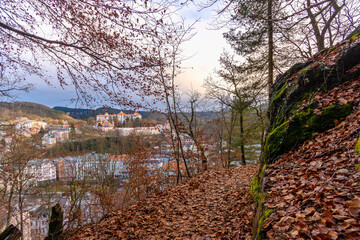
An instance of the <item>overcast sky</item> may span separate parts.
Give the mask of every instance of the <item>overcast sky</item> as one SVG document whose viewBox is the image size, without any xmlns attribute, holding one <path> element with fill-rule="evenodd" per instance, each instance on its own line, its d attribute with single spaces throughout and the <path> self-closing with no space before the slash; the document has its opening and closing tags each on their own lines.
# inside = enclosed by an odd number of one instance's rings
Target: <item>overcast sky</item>
<svg viewBox="0 0 360 240">
<path fill-rule="evenodd" d="M 196 7 L 189 7 L 181 10 L 181 14 L 189 24 L 196 19 L 201 19 L 195 26 L 194 32 L 196 35 L 189 41 L 184 43 L 182 48 L 186 57 L 192 56 L 191 58 L 182 63 L 183 73 L 179 75 L 177 80 L 182 88 L 188 90 L 195 89 L 203 93 L 206 91 L 202 88 L 203 81 L 206 77 L 213 73 L 215 68 L 219 65 L 218 62 L 219 57 L 223 49 L 229 49 L 222 35 L 227 29 L 213 30 L 211 24 L 213 20 L 213 9 L 206 9 L 199 12 Z M 37 79 L 37 77 L 29 77 L 29 81 L 33 83 L 35 87 L 30 93 L 18 93 L 17 96 L 16 101 L 28 101 L 43 104 L 50 107 L 59 106 L 64 106 L 73 107 L 76 105 L 69 100 L 77 96 L 71 87 L 64 90 L 58 86 L 56 76 L 49 80 L 53 83 L 53 86 L 48 86 L 42 81 Z"/>
</svg>

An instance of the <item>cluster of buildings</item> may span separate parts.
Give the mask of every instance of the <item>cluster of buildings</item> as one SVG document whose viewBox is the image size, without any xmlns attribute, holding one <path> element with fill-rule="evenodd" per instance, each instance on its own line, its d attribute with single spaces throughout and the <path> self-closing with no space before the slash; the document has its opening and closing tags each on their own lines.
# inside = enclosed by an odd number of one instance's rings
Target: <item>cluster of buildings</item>
<svg viewBox="0 0 360 240">
<path fill-rule="evenodd" d="M 130 121 L 134 121 L 137 119 L 141 120 L 142 118 L 141 114 L 140 114 L 136 111 L 132 114 L 126 114 L 121 111 L 120 113 L 111 115 L 106 112 L 102 115 L 97 115 L 96 118 L 96 126 L 98 127 L 113 128 L 118 126 L 115 126 L 116 122 L 120 124 L 125 124 L 125 123 Z"/>
<path fill-rule="evenodd" d="M 46 129 L 47 125 L 47 123 L 42 121 L 39 121 L 29 120 L 26 118 L 22 120 L 24 121 L 20 121 L 15 124 L 16 133 L 27 137 L 31 137 L 31 135 L 33 135 L 39 132 L 40 132 L 41 129 Z"/>
<path fill-rule="evenodd" d="M 49 129 L 48 133 L 44 134 L 44 135 L 42 139 L 42 146 L 47 147 L 53 146 L 54 145 L 58 142 L 65 141 L 63 140 L 68 140 L 70 137 L 71 127 L 67 125 L 60 125 L 58 126 L 51 126 L 47 129 Z M 75 131 L 78 132 L 78 128 L 79 127 L 75 126 Z"/>
<path fill-rule="evenodd" d="M 14 128 L 16 134 L 20 136 L 30 137 L 35 134 L 39 133 L 41 131 L 47 131 L 43 136 L 41 145 L 44 147 L 50 147 L 54 145 L 59 142 L 69 139 L 71 130 L 71 126 L 67 125 L 49 125 L 45 122 L 41 121 L 30 120 L 26 118 L 22 117 L 11 121 L 0 121 L 0 139 L 3 143 L 3 149 L 5 150 L 9 149 L 13 138 L 12 134 L 9 135 L 7 131 L 12 128 Z M 75 126 L 75 131 L 79 133 L 77 125 Z"/>
<path fill-rule="evenodd" d="M 99 176 L 100 174 L 111 176 L 116 179 L 128 179 L 128 163 L 132 161 L 135 157 L 127 154 L 118 155 L 98 154 L 90 153 L 80 156 L 74 156 L 62 157 L 54 159 L 44 159 L 32 160 L 27 163 L 24 170 L 29 179 L 30 179 L 29 184 L 36 185 L 46 181 L 52 182 L 53 181 L 64 181 L 81 180 L 87 177 Z M 149 155 L 141 156 L 142 160 L 149 170 L 150 172 L 160 168 L 170 159 L 167 155 L 153 155 Z"/>
<path fill-rule="evenodd" d="M 142 160 L 138 161 L 147 168 L 149 174 L 153 173 L 158 169 L 164 167 L 169 160 L 168 156 L 159 154 L 159 155 L 144 154 L 132 155 L 125 154 L 117 155 L 99 154 L 91 153 L 80 156 L 71 156 L 52 159 L 38 159 L 28 161 L 24 169 L 25 184 L 24 187 L 28 187 L 40 185 L 46 182 L 65 181 L 63 182 L 77 181 L 85 179 L 94 180 L 98 177 L 106 175 L 125 182 L 130 176 L 131 161 L 138 157 Z M 20 217 L 20 213 L 17 206 L 13 206 L 12 215 L 10 223 L 18 227 L 22 219 L 24 239 L 32 240 L 43 239 L 47 236 L 49 224 L 50 210 L 50 206 L 45 206 L 43 201 L 39 199 L 26 200 L 26 205 L 21 212 L 22 218 Z M 90 222 L 90 218 L 86 218 L 87 215 L 94 216 L 94 213 L 99 210 L 93 197 L 90 193 L 86 193 L 81 203 L 81 211 L 84 215 L 84 219 Z M 55 192 L 51 196 L 49 203 L 54 203 L 59 202 L 66 214 L 67 208 L 71 208 L 71 201 L 68 195 Z M 0 232 L 5 229 L 6 221 L 7 206 L 5 205 L 0 208 Z M 63 224 L 66 224 L 66 217 Z"/>
<path fill-rule="evenodd" d="M 159 124 L 155 126 L 151 127 L 116 127 L 130 121 L 134 121 L 137 119 L 141 120 L 143 116 L 136 111 L 132 114 L 126 114 L 121 111 L 120 113 L 111 115 L 106 112 L 105 114 L 96 116 L 96 123 L 95 128 L 101 131 L 106 132 L 111 132 L 109 131 L 116 132 L 119 136 L 142 135 L 157 135 L 162 133 L 170 128 L 169 124 L 161 125 Z"/>
</svg>

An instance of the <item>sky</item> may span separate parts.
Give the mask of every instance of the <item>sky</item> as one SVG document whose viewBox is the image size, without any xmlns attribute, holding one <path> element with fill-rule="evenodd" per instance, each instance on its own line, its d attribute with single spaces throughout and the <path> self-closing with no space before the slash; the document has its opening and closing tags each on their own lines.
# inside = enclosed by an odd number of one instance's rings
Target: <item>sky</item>
<svg viewBox="0 0 360 240">
<path fill-rule="evenodd" d="M 213 9 L 206 9 L 199 12 L 197 7 L 189 6 L 181 10 L 180 15 L 185 18 L 185 22 L 189 24 L 193 22 L 197 19 L 199 20 L 194 27 L 193 33 L 196 33 L 193 38 L 182 45 L 183 55 L 190 58 L 182 63 L 182 73 L 177 76 L 177 82 L 184 91 L 196 90 L 202 93 L 206 93 L 202 86 L 204 79 L 214 72 L 214 69 L 219 66 L 218 60 L 224 49 L 230 49 L 222 35 L 227 29 L 214 30 L 212 24 L 214 17 Z M 43 104 L 50 107 L 59 106 L 75 107 L 77 105 L 71 99 L 77 98 L 74 90 L 70 87 L 62 89 L 57 82 L 55 74 L 50 80 L 53 86 L 49 86 L 35 76 L 30 76 L 27 80 L 34 85 L 34 89 L 28 93 L 17 93 L 15 101 L 28 101 Z"/>
</svg>

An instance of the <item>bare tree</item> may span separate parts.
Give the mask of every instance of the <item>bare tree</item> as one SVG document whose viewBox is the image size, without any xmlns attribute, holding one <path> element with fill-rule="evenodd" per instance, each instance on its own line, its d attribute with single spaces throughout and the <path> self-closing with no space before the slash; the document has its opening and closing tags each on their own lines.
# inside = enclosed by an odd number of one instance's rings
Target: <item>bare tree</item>
<svg viewBox="0 0 360 240">
<path fill-rule="evenodd" d="M 135 107 L 139 107 L 140 102 L 145 102 L 147 96 L 159 93 L 153 82 L 154 75 L 153 68 L 159 64 L 154 42 L 160 42 L 165 39 L 166 29 L 159 32 L 159 27 L 171 12 L 168 8 L 170 4 L 166 1 L 150 2 L 146 0 L 136 1 L 95 0 L 85 1 L 80 0 L 60 1 L 50 1 L 13 0 L 2 2 L 0 9 L 0 37 L 3 43 L 0 47 L 2 63 L 11 63 L 12 69 L 23 75 L 36 74 L 48 82 L 45 70 L 50 63 L 55 67 L 60 86 L 73 85 L 78 95 L 84 103 L 91 105 L 99 99 L 108 99 L 114 104 L 126 104 Z M 134 93 L 139 96 L 139 102 L 133 100 Z"/>
<path fill-rule="evenodd" d="M 10 134 L 8 139 L 11 139 L 8 151 L 2 154 L 0 159 L 3 173 L 1 179 L 4 184 L 4 188 L 1 193 L 1 198 L 2 202 L 6 203 L 7 209 L 6 226 L 10 226 L 12 218 L 18 219 L 19 229 L 24 235 L 24 225 L 25 217 L 24 212 L 26 200 L 26 196 L 36 184 L 36 170 L 30 165 L 30 161 L 42 155 L 41 150 L 33 148 L 37 143 L 33 137 L 29 139 L 15 134 Z"/>
<path fill-rule="evenodd" d="M 165 46 L 163 41 L 158 42 L 157 52 L 157 56 L 159 60 L 157 71 L 158 80 L 161 86 L 161 95 L 164 99 L 166 108 L 166 115 L 169 121 L 171 127 L 170 132 L 172 145 L 178 171 L 177 178 L 177 183 L 180 183 L 182 177 L 180 167 L 181 160 L 185 166 L 187 177 L 191 177 L 191 176 L 181 138 L 181 123 L 177 107 L 178 103 L 178 89 L 175 82 L 177 74 L 179 73 L 181 61 L 183 60 L 181 56 L 181 44 L 188 40 L 192 37 L 191 31 L 195 23 L 187 27 L 183 23 L 179 25 L 171 21 L 162 27 L 170 28 L 173 34 L 167 36 L 167 41 Z"/>
<path fill-rule="evenodd" d="M 10 99 L 14 98 L 14 93 L 15 95 L 17 91 L 23 91 L 27 92 L 31 90 L 33 86 L 31 85 L 33 84 L 26 83 L 25 79 L 21 77 L 17 71 L 11 71 L 7 70 L 12 67 L 8 67 L 10 63 L 6 62 L 1 62 L 0 60 L 0 98 L 10 98 Z"/>
<path fill-rule="evenodd" d="M 202 139 L 204 135 L 198 125 L 198 120 L 196 114 L 196 110 L 198 103 L 200 100 L 200 94 L 197 92 L 191 91 L 190 95 L 188 100 L 190 105 L 189 111 L 190 109 L 190 113 L 189 115 L 181 109 L 187 109 L 179 106 L 179 111 L 185 120 L 184 126 L 182 131 L 186 133 L 192 140 L 195 143 L 196 149 L 199 153 L 198 153 L 201 163 L 202 171 L 206 171 L 208 168 L 208 161 L 207 157 L 205 153 L 204 140 Z"/>
</svg>

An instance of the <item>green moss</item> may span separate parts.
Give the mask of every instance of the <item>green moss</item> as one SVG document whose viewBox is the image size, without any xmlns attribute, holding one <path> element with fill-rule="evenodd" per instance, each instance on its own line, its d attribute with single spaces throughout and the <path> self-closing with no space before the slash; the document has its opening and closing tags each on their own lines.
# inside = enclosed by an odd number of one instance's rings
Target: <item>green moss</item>
<svg viewBox="0 0 360 240">
<path fill-rule="evenodd" d="M 312 70 L 310 67 L 309 69 L 305 69 L 301 70 L 299 74 L 301 75 L 305 75 L 307 72 Z"/>
<path fill-rule="evenodd" d="M 331 46 L 328 51 L 329 52 L 330 52 L 336 48 L 335 46 Z"/>
<path fill-rule="evenodd" d="M 355 164 L 355 168 L 359 170 L 360 170 L 360 164 Z"/>
<path fill-rule="evenodd" d="M 325 48 L 321 50 L 315 55 L 317 56 L 323 53 L 328 49 L 326 48 Z"/>
<path fill-rule="evenodd" d="M 260 179 L 261 179 L 264 174 L 265 171 L 269 165 L 264 165 L 260 173 L 261 174 L 255 175 L 250 185 L 249 193 L 253 198 L 256 203 L 260 205 L 264 199 L 266 195 L 263 193 L 261 193 L 261 184 L 259 180 Z"/>
<path fill-rule="evenodd" d="M 359 34 L 358 33 L 354 33 L 356 34 L 352 35 L 350 39 L 352 40 L 359 36 Z"/>
<path fill-rule="evenodd" d="M 322 132 L 335 126 L 335 120 L 348 116 L 352 111 L 352 105 L 350 104 L 349 104 L 341 106 L 333 105 L 324 108 L 322 115 L 314 115 L 305 123 L 310 127 L 308 127 L 310 131 L 315 132 Z"/>
<path fill-rule="evenodd" d="M 272 104 L 278 100 L 278 99 L 282 98 L 282 97 L 285 92 L 287 88 L 287 84 L 285 83 L 281 88 L 281 89 L 276 92 L 272 101 Z"/>
<path fill-rule="evenodd" d="M 266 164 L 262 167 L 262 169 L 260 177 L 262 177 L 265 171 L 269 166 L 270 165 Z"/>
<path fill-rule="evenodd" d="M 258 179 L 258 176 L 255 176 L 252 181 L 250 185 L 249 193 L 253 198 L 255 202 L 259 205 L 261 204 L 265 197 L 265 195 L 260 193 L 261 187 L 261 185 Z"/>
<path fill-rule="evenodd" d="M 271 216 L 271 214 L 275 211 L 268 209 L 264 211 L 262 211 L 262 215 L 258 223 L 257 235 L 255 239 L 257 240 L 266 238 L 265 237 L 265 233 L 261 230 L 262 225 L 263 227 L 264 222 L 267 218 Z"/>
<path fill-rule="evenodd" d="M 289 117 L 287 121 L 274 129 L 267 137 L 264 150 L 267 162 L 271 162 L 278 156 L 290 150 L 294 147 L 311 138 L 315 132 L 323 132 L 334 127 L 335 125 L 335 120 L 346 117 L 348 115 L 352 112 L 352 106 L 349 104 L 341 106 L 334 105 L 324 108 L 322 115 L 316 115 L 313 111 L 314 106 L 310 105 L 304 110 L 300 112 L 296 111 L 292 111 L 292 117 Z"/>
<path fill-rule="evenodd" d="M 276 155 L 276 153 L 280 150 L 283 143 L 286 138 L 288 124 L 286 121 L 279 126 L 274 129 L 268 136 L 266 140 L 266 142 L 264 148 L 267 156 L 272 157 Z"/>
<path fill-rule="evenodd" d="M 355 156 L 359 155 L 360 153 L 360 136 L 359 136 L 358 140 L 355 146 Z"/>
</svg>

